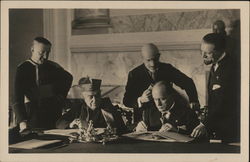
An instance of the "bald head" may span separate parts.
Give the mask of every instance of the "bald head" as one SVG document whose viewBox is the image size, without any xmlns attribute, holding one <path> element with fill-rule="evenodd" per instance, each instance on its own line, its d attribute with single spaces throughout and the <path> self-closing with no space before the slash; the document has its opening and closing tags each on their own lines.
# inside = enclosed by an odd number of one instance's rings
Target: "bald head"
<svg viewBox="0 0 250 162">
<path fill-rule="evenodd" d="M 152 43 L 148 43 L 148 44 L 143 45 L 141 51 L 143 56 L 148 55 L 158 55 L 159 54 L 159 50 L 158 50 L 157 46 Z"/>
<path fill-rule="evenodd" d="M 155 94 L 159 94 L 161 96 L 168 96 L 174 93 L 174 92 L 171 86 L 170 86 L 164 81 L 160 81 L 156 83 L 153 87 L 152 91 L 153 95 Z"/>
<path fill-rule="evenodd" d="M 174 101 L 173 98 L 174 91 L 166 82 L 162 81 L 156 83 L 153 88 L 152 90 L 152 94 L 155 104 L 159 111 L 163 113 L 164 112 L 168 110 L 172 105 Z"/>
<path fill-rule="evenodd" d="M 147 44 L 143 45 L 143 46 L 141 50 L 142 58 L 143 58 L 143 62 L 148 70 L 152 72 L 154 72 L 158 67 L 160 54 L 158 49 L 157 46 L 151 43 Z"/>
</svg>

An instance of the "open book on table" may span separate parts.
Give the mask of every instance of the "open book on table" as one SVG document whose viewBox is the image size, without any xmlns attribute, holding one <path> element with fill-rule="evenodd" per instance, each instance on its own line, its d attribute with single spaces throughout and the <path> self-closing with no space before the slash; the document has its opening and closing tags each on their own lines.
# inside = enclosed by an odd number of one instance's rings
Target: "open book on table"
<svg viewBox="0 0 250 162">
<path fill-rule="evenodd" d="M 146 132 L 134 132 L 123 135 L 125 137 L 127 137 L 140 140 L 154 141 L 171 142 L 189 142 L 193 140 L 194 139 L 190 137 L 187 135 L 181 134 L 174 132 L 170 132 L 166 131 L 164 132 L 152 131 L 148 131 Z"/>
</svg>

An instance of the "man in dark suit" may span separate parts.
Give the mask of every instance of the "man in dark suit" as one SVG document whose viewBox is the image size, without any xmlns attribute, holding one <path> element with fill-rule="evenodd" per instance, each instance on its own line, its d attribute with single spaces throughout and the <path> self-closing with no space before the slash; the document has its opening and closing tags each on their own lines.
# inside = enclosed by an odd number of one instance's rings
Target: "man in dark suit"
<svg viewBox="0 0 250 162">
<path fill-rule="evenodd" d="M 163 131 L 174 131 L 180 133 L 186 134 L 190 135 L 192 131 L 200 122 L 197 115 L 194 110 L 190 109 L 183 101 L 178 93 L 164 81 L 160 81 L 155 84 L 152 90 L 152 94 L 154 101 L 155 105 L 147 106 L 142 106 L 143 112 L 143 120 L 139 122 L 136 128 L 136 131 L 158 131 L 156 130 Z"/>
<path fill-rule="evenodd" d="M 55 128 L 56 121 L 61 117 L 62 112 L 63 104 L 65 100 L 69 89 L 70 89 L 73 78 L 71 74 L 64 70 L 61 66 L 54 62 L 48 60 L 49 55 L 51 47 L 51 43 L 46 39 L 42 37 L 36 37 L 33 41 L 31 49 L 32 57 L 18 66 L 17 69 L 15 81 L 15 103 L 13 107 L 20 132 L 25 132 L 23 131 L 35 128 L 43 128 L 47 129 L 51 128 Z"/>
<path fill-rule="evenodd" d="M 139 121 L 141 116 L 140 108 L 143 104 L 152 103 L 152 96 L 151 91 L 152 87 L 156 82 L 161 81 L 165 81 L 168 85 L 172 87 L 172 83 L 176 84 L 176 85 L 185 90 L 189 98 L 190 105 L 194 109 L 199 109 L 199 103 L 196 88 L 193 80 L 177 69 L 170 64 L 164 63 L 159 62 L 160 54 L 158 49 L 155 45 L 150 43 L 143 46 L 141 51 L 143 62 L 143 64 L 137 67 L 128 73 L 128 77 L 125 95 L 124 93 L 123 104 L 128 107 L 134 108 L 134 113 L 135 121 Z"/>
<path fill-rule="evenodd" d="M 208 115 L 206 120 L 194 129 L 192 136 L 197 137 L 205 133 L 207 129 L 209 134 L 214 136 L 220 139 L 224 142 L 232 142 L 239 141 L 240 129 L 240 73 L 236 67 L 235 62 L 230 59 L 230 55 L 225 52 L 226 42 L 225 37 L 220 34 L 212 33 L 204 36 L 202 42 L 201 46 L 202 56 L 206 65 L 212 64 L 208 84 Z"/>
<path fill-rule="evenodd" d="M 94 128 L 106 128 L 108 125 L 112 127 L 117 129 L 117 133 L 120 134 L 125 132 L 126 128 L 120 113 L 117 107 L 113 106 L 109 98 L 101 98 L 101 93 L 100 88 L 101 84 L 101 80 L 95 79 L 85 78 L 79 79 L 79 90 L 81 91 L 81 95 L 83 99 L 83 102 L 77 103 L 72 105 L 71 109 L 62 116 L 57 122 L 57 128 L 61 129 L 77 127 L 83 128 L 87 129 L 91 120 Z"/>
</svg>

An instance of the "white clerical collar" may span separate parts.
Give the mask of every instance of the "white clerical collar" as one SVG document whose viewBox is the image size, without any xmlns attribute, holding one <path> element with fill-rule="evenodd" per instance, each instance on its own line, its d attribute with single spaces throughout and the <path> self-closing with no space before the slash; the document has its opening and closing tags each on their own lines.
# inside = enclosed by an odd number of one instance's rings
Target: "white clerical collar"
<svg viewBox="0 0 250 162">
<path fill-rule="evenodd" d="M 29 62 L 33 65 L 36 66 L 38 66 L 38 64 L 30 58 L 31 59 L 26 60 Z"/>
</svg>

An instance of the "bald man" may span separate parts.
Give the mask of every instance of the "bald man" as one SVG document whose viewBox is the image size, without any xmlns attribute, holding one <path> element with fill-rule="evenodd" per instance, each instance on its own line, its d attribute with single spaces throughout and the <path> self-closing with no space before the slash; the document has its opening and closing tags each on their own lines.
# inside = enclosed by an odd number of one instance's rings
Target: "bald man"
<svg viewBox="0 0 250 162">
<path fill-rule="evenodd" d="M 133 108 L 135 113 L 134 116 L 135 123 L 142 119 L 141 118 L 142 109 L 138 109 L 141 107 L 152 106 L 153 102 L 151 91 L 154 84 L 159 81 L 165 81 L 168 86 L 172 87 L 172 83 L 176 84 L 176 85 L 185 90 L 189 98 L 189 101 L 192 108 L 199 108 L 199 103 L 196 88 L 194 84 L 193 80 L 177 69 L 170 64 L 159 62 L 160 57 L 160 53 L 156 45 L 149 43 L 151 44 L 146 44 L 142 47 L 141 51 L 141 55 L 144 63 L 140 65 L 131 71 L 129 73 L 126 87 L 126 91 L 124 95 L 123 102 L 125 106 Z"/>
<path fill-rule="evenodd" d="M 198 126 L 200 122 L 196 113 L 191 109 L 187 107 L 187 106 L 182 100 L 180 96 L 173 88 L 169 87 L 167 82 L 161 81 L 155 84 L 152 89 L 152 94 L 155 106 L 150 107 L 146 107 L 143 111 L 143 120 L 139 122 L 136 128 L 136 132 L 145 131 L 172 131 L 185 134 L 191 134 L 192 130 L 197 126 Z"/>
</svg>

